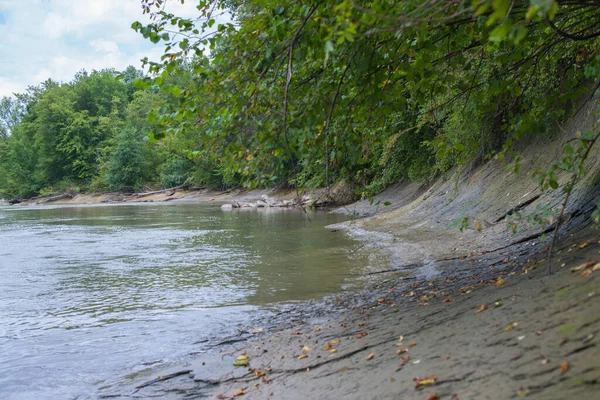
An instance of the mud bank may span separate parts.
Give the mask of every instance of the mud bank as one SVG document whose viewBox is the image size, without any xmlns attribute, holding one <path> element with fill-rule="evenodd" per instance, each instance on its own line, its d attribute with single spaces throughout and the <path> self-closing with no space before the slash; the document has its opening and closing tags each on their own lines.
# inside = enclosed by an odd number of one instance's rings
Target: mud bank
<svg viewBox="0 0 600 400">
<path fill-rule="evenodd" d="M 329 399 L 333 398 L 364 399 L 426 399 L 436 395 L 443 399 L 504 399 L 524 397 L 545 399 L 594 398 L 600 391 L 600 314 L 597 306 L 600 293 L 600 270 L 585 276 L 571 270 L 592 259 L 600 260 L 600 246 L 597 233 L 585 229 L 566 241 L 556 256 L 557 272 L 548 278 L 543 260 L 519 256 L 530 251 L 525 244 L 513 252 L 494 252 L 457 261 L 439 262 L 447 273 L 424 280 L 403 271 L 377 273 L 362 292 L 343 296 L 331 303 L 331 311 L 326 304 L 291 307 L 274 327 L 267 321 L 256 321 L 261 328 L 243 331 L 189 362 L 139 377 L 123 387 L 108 389 L 100 394 L 100 398 L 233 398 L 236 393 L 250 399 Z M 236 360 L 247 361 L 247 366 L 234 366 Z"/>
</svg>

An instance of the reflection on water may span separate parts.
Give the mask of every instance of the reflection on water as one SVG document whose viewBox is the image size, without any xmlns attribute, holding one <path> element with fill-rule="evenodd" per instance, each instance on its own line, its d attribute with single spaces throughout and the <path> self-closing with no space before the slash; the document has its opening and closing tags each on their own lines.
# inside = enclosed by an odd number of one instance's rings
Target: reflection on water
<svg viewBox="0 0 600 400">
<path fill-rule="evenodd" d="M 361 265 L 349 255 L 354 243 L 341 233 L 332 233 L 323 226 L 340 221 L 341 216 L 322 213 L 312 214 L 310 223 L 301 212 L 257 210 L 225 213 L 215 206 L 187 205 L 121 205 L 114 206 L 34 208 L 0 207 L 0 399 L 60 399 L 90 394 L 106 379 L 140 370 L 149 364 L 177 359 L 198 349 L 191 343 L 226 333 L 233 323 L 249 321 L 253 312 L 268 304 L 314 298 L 340 290 Z"/>
</svg>

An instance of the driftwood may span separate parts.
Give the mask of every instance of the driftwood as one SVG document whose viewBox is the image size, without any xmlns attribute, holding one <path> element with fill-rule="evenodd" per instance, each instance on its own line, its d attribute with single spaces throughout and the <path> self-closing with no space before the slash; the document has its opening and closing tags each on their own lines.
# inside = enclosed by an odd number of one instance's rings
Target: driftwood
<svg viewBox="0 0 600 400">
<path fill-rule="evenodd" d="M 137 198 L 144 197 L 157 194 L 165 193 L 170 191 L 173 192 L 168 195 L 170 196 L 174 195 L 176 190 L 180 189 L 185 187 L 185 185 L 181 185 L 176 187 L 149 192 L 134 194 L 136 195 L 132 195 Z"/>
<path fill-rule="evenodd" d="M 41 203 L 51 202 L 66 199 L 71 199 L 75 197 L 76 193 L 74 191 L 70 191 L 62 194 L 45 198 L 41 199 Z"/>
</svg>

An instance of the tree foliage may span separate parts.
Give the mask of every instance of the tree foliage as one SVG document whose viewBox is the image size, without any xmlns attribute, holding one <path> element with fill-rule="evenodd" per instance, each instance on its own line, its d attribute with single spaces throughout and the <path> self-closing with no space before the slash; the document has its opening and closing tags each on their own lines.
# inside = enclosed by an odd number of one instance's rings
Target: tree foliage
<svg viewBox="0 0 600 400">
<path fill-rule="evenodd" d="M 285 0 L 197 0 L 198 18 L 188 19 L 164 12 L 163 1 L 141 0 L 145 10 L 155 21 L 147 26 L 136 22 L 132 27 L 153 42 L 165 43 L 165 52 L 159 63 L 146 60 L 153 76 L 137 83 L 142 87 L 158 86 L 174 100 L 152 113 L 155 139 L 187 137 L 190 155 L 204 163 L 220 166 L 221 173 L 233 175 L 249 186 L 278 184 L 327 185 L 342 178 L 355 183 L 368 195 L 401 178 L 427 179 L 469 162 L 510 155 L 516 142 L 527 136 L 549 132 L 552 125 L 577 111 L 578 102 L 599 77 L 600 6 L 596 1 L 516 0 L 447 1 L 431 0 L 410 0 L 399 2 L 380 0 L 293 1 Z M 219 24 L 225 14 L 230 21 Z"/>
<path fill-rule="evenodd" d="M 0 192 L 10 197 L 21 197 L 73 188 L 99 190 L 138 190 L 142 184 L 160 184 L 162 164 L 172 164 L 174 159 L 187 159 L 187 155 L 167 151 L 166 143 L 150 147 L 146 133 L 152 127 L 147 118 L 149 111 L 169 100 L 155 90 L 141 91 L 132 86 L 134 81 L 144 76 L 141 72 L 131 67 L 120 74 L 113 70 L 94 71 L 90 73 L 81 70 L 69 83 L 60 83 L 49 80 L 36 87 L 30 87 L 26 93 L 3 99 L 0 103 Z"/>
</svg>

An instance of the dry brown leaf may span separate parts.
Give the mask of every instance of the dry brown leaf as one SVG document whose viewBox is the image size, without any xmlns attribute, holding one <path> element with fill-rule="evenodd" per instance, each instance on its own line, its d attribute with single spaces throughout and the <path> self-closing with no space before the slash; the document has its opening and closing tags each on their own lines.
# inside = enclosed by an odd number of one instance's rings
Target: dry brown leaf
<svg viewBox="0 0 600 400">
<path fill-rule="evenodd" d="M 561 372 L 561 374 L 563 374 L 567 372 L 569 368 L 569 364 L 568 361 L 564 360 L 566 361 L 562 361 L 560 366 Z"/>
<path fill-rule="evenodd" d="M 233 396 L 236 397 L 242 396 L 246 394 L 247 394 L 247 388 L 242 388 L 244 389 L 236 390 L 235 389 Z"/>
<path fill-rule="evenodd" d="M 398 350 L 397 351 L 397 355 L 400 355 L 405 353 L 408 352 L 408 349 L 400 349 Z"/>
<path fill-rule="evenodd" d="M 481 305 L 477 310 L 477 313 L 479 313 L 488 309 L 488 308 L 487 304 L 485 304 Z"/>
<path fill-rule="evenodd" d="M 368 332 L 359 332 L 355 334 L 355 337 L 358 338 L 362 338 L 368 335 Z"/>
<path fill-rule="evenodd" d="M 252 372 L 258 377 L 262 377 L 265 376 L 266 373 L 257 369 Z"/>
<path fill-rule="evenodd" d="M 453 300 L 453 298 L 452 297 L 448 297 L 445 299 L 444 300 L 445 303 L 452 302 Z"/>
<path fill-rule="evenodd" d="M 376 354 L 373 353 L 369 354 L 366 358 L 366 360 L 370 360 L 374 358 L 376 356 L 374 355 Z"/>
<path fill-rule="evenodd" d="M 328 352 L 332 353 L 332 354 L 337 352 L 337 350 L 336 349 L 332 349 Z"/>
<path fill-rule="evenodd" d="M 332 349 L 332 347 L 331 343 L 329 343 L 324 347 L 321 349 L 324 351 L 328 351 Z"/>
<path fill-rule="evenodd" d="M 506 281 L 500 276 L 497 280 L 496 282 L 496 286 L 499 287 L 503 285 Z"/>
<path fill-rule="evenodd" d="M 401 357 L 402 363 L 403 364 L 405 364 L 409 362 L 412 358 L 411 356 L 406 356 L 408 357 Z"/>
<path fill-rule="evenodd" d="M 217 399 L 222 400 L 230 399 L 231 398 L 222 394 L 218 394 L 216 397 Z"/>
<path fill-rule="evenodd" d="M 309 357 L 307 356 L 309 355 L 304 354 L 301 355 L 297 357 L 299 360 Z"/>
<path fill-rule="evenodd" d="M 591 260 L 576 267 L 571 269 L 571 272 L 576 272 L 584 270 L 588 268 L 596 265 L 598 263 L 594 260 Z"/>
<path fill-rule="evenodd" d="M 417 343 L 418 342 L 414 341 L 410 343 L 409 342 L 409 347 L 413 347 L 417 345 Z"/>
<path fill-rule="evenodd" d="M 429 395 L 426 399 L 427 400 L 440 400 L 440 397 L 436 394 L 431 394 L 433 395 Z"/>
<path fill-rule="evenodd" d="M 304 353 L 308 353 L 311 349 L 311 348 L 305 345 L 302 350 Z"/>
<path fill-rule="evenodd" d="M 434 384 L 437 380 L 438 378 L 435 376 L 429 376 L 431 377 L 419 378 L 418 377 L 413 379 L 414 380 L 416 385 L 415 388 L 418 388 L 422 386 Z"/>
</svg>

